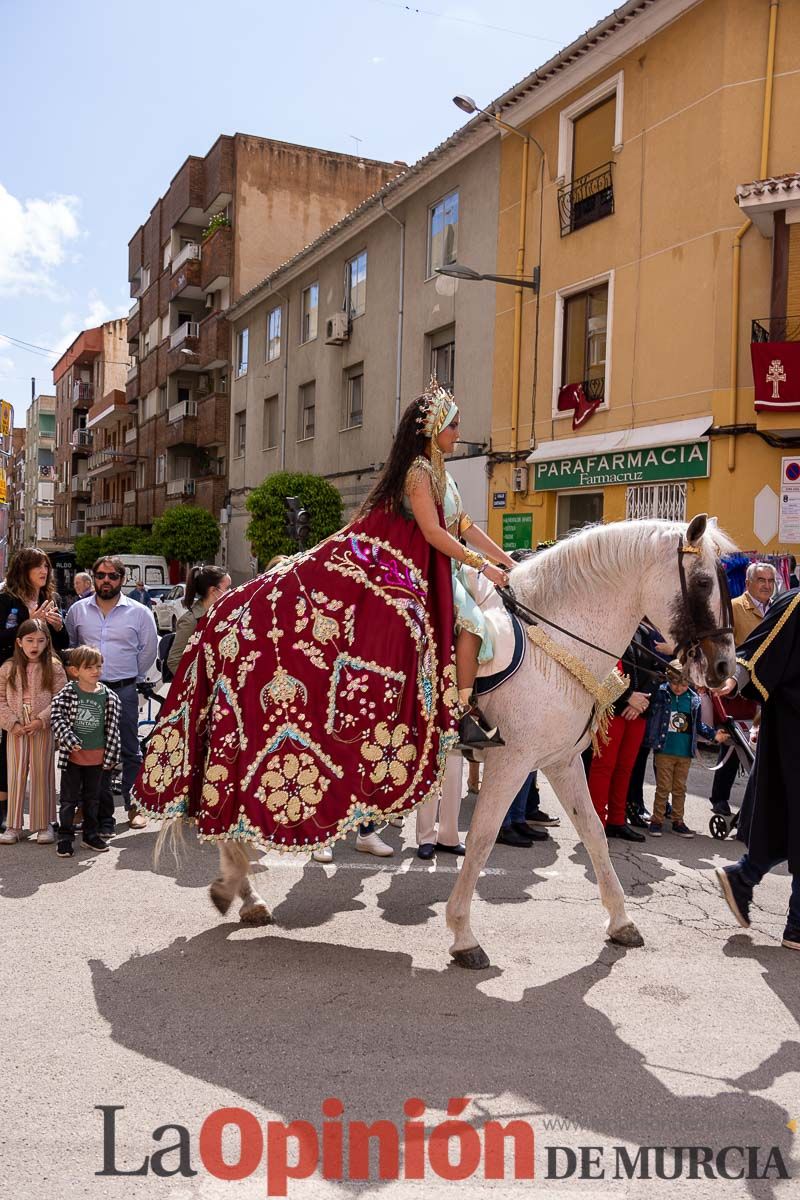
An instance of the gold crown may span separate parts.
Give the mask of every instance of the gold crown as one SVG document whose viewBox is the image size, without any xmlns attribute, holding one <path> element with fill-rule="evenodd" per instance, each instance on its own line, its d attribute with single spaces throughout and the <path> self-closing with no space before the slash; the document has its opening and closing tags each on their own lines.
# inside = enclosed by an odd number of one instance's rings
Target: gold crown
<svg viewBox="0 0 800 1200">
<path fill-rule="evenodd" d="M 419 397 L 418 406 L 417 425 L 422 433 L 429 438 L 433 437 L 440 432 L 454 402 L 454 397 L 448 390 L 439 384 L 435 374 L 432 374 L 425 392 Z"/>
</svg>

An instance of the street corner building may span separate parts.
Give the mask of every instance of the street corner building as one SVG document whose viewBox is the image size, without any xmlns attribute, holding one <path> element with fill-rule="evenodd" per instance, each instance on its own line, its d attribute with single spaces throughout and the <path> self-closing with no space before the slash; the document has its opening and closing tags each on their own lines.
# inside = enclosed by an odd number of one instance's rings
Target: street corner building
<svg viewBox="0 0 800 1200">
<path fill-rule="evenodd" d="M 800 5 L 766 0 L 632 0 L 494 103 L 503 120 L 531 139 L 502 135 L 497 269 L 511 274 L 520 250 L 533 287 L 496 289 L 489 531 L 509 549 L 557 538 L 588 522 L 647 517 L 683 520 L 705 510 L 715 515 L 744 551 L 793 553 L 800 544 L 800 144 Z"/>
</svg>

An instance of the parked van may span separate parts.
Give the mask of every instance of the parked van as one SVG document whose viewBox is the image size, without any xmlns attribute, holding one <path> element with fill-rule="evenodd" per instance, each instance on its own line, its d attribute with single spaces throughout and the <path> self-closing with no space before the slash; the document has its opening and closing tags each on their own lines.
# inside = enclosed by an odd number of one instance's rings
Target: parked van
<svg viewBox="0 0 800 1200">
<path fill-rule="evenodd" d="M 166 559 L 161 556 L 123 554 L 118 556 L 126 567 L 126 576 L 123 586 L 123 591 L 127 594 L 132 590 L 137 579 L 141 578 L 145 586 L 170 586 L 169 570 Z"/>
</svg>

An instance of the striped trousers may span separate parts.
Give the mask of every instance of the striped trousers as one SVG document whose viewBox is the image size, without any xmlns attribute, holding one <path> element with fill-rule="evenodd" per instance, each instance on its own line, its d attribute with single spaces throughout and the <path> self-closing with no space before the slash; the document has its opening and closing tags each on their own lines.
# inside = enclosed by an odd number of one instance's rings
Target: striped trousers
<svg viewBox="0 0 800 1200">
<path fill-rule="evenodd" d="M 8 829 L 22 829 L 26 788 L 30 784 L 30 831 L 44 831 L 56 818 L 55 753 L 54 742 L 51 729 L 47 728 L 32 735 L 17 737 L 10 733 L 7 738 L 8 785 L 8 811 L 6 822 Z"/>
</svg>

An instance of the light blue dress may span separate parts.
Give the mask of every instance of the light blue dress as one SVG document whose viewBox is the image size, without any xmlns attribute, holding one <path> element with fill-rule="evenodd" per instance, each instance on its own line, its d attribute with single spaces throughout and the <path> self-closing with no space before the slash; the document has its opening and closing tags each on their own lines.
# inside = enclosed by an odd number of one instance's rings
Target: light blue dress
<svg viewBox="0 0 800 1200">
<path fill-rule="evenodd" d="M 478 664 L 484 664 L 492 659 L 494 651 L 491 635 L 481 609 L 472 596 L 466 584 L 464 565 L 451 558 L 456 633 L 464 629 L 482 638 L 478 654 Z M 453 537 L 458 538 L 464 510 L 458 487 L 449 472 L 445 472 L 446 485 L 442 504 L 446 529 Z M 434 495 L 438 500 L 439 492 L 433 470 L 429 461 L 418 457 L 409 472 L 410 477 L 421 471 L 431 479 Z M 405 494 L 402 507 L 407 516 L 412 517 L 411 507 Z"/>
</svg>

